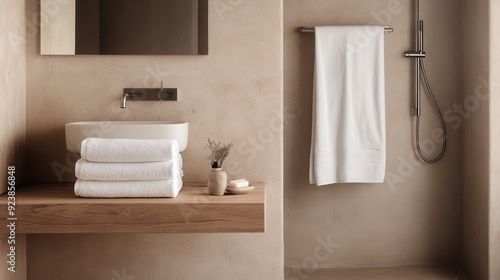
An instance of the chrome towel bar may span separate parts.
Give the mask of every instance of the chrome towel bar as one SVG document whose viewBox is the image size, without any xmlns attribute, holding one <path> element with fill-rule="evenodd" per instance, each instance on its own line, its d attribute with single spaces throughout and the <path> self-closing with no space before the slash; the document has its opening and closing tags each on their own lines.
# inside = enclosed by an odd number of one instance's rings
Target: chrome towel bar
<svg viewBox="0 0 500 280">
<path fill-rule="evenodd" d="M 311 33 L 315 32 L 315 29 L 313 28 L 303 27 L 299 27 L 298 30 L 299 33 Z M 384 29 L 385 33 L 393 32 L 395 30 L 392 27 L 388 26 L 384 26 Z"/>
</svg>

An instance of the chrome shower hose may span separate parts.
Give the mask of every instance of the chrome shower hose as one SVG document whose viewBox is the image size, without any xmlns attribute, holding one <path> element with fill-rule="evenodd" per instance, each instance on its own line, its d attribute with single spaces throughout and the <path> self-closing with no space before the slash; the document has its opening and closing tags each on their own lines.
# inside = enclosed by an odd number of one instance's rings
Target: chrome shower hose
<svg viewBox="0 0 500 280">
<path fill-rule="evenodd" d="M 428 96 L 433 107 L 439 118 L 440 123 L 443 134 L 442 135 L 442 145 L 441 150 L 439 154 L 436 158 L 432 159 L 428 159 L 423 153 L 420 146 L 420 116 L 417 115 L 416 124 L 416 145 L 418 153 L 422 160 L 427 163 L 435 163 L 442 159 L 445 153 L 446 149 L 447 136 L 446 133 L 446 128 L 443 116 L 440 110 L 432 92 L 425 70 L 423 59 L 419 58 L 420 62 L 420 67 L 421 71 L 427 91 Z"/>
</svg>

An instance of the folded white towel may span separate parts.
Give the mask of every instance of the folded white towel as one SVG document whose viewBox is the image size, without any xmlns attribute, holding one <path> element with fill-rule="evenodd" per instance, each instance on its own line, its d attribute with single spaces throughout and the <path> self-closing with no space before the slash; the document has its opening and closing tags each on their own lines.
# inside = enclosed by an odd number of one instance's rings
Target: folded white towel
<svg viewBox="0 0 500 280">
<path fill-rule="evenodd" d="M 77 160 L 75 167 L 75 174 L 78 179 L 86 180 L 107 181 L 124 181 L 135 180 L 139 181 L 144 180 L 167 180 L 181 177 L 182 173 L 182 157 L 178 153 L 178 157 L 174 160 L 158 162 L 145 162 L 137 163 L 133 162 L 121 163 L 114 163 L 92 162 L 83 159 Z"/>
<path fill-rule="evenodd" d="M 320 185 L 336 183 L 361 182 L 383 182 L 385 176 L 386 154 L 385 113 L 384 48 L 384 26 L 337 26 L 333 27 L 321 26 L 315 28 L 315 68 L 312 137 L 310 159 L 310 183 Z"/>
<path fill-rule="evenodd" d="M 178 142 L 174 139 L 115 139 L 93 138 L 88 138 L 83 140 L 81 146 L 81 158 L 89 161 L 98 162 L 150 162 L 167 161 L 175 159 L 179 151 Z"/>
<path fill-rule="evenodd" d="M 117 197 L 176 197 L 180 191 L 183 183 L 180 177 L 172 180 L 137 181 L 87 181 L 78 179 L 75 184 L 74 189 L 76 195 L 82 197 L 106 198 Z"/>
</svg>

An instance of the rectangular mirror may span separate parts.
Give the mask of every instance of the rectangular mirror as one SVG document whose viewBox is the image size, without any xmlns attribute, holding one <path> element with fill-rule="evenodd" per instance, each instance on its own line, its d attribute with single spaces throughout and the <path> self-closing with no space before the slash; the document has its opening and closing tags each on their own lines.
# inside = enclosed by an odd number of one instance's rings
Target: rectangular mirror
<svg viewBox="0 0 500 280">
<path fill-rule="evenodd" d="M 63 1 L 55 0 L 40 0 L 41 18 L 40 37 L 41 41 L 40 48 L 42 55 L 204 55 L 208 54 L 208 0 L 67 0 Z"/>
</svg>

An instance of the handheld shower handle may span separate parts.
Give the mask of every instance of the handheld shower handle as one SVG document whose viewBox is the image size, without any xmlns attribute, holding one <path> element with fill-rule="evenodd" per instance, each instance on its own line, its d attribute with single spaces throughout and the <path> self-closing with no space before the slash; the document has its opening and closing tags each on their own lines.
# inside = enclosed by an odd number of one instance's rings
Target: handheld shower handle
<svg viewBox="0 0 500 280">
<path fill-rule="evenodd" d="M 416 51 L 423 52 L 424 50 L 424 24 L 423 20 L 419 20 L 418 23 L 418 50 Z"/>
</svg>

